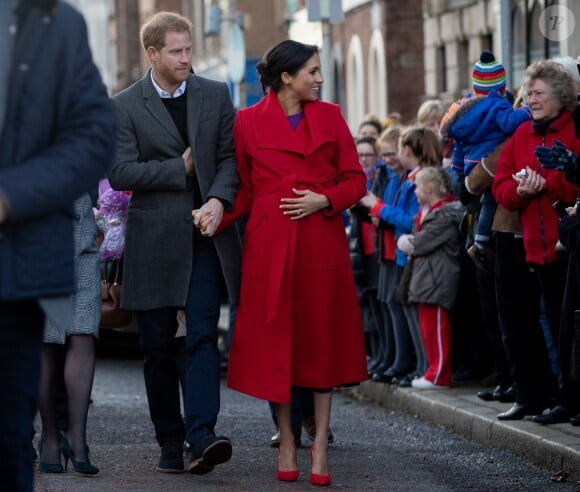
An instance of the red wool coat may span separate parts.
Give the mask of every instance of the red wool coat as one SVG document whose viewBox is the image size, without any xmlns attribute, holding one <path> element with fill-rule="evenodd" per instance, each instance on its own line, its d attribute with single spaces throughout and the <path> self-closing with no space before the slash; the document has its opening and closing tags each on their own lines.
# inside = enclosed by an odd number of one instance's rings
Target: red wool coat
<svg viewBox="0 0 580 492">
<path fill-rule="evenodd" d="M 566 179 L 564 172 L 542 168 L 534 153 L 536 147 L 541 145 L 552 147 L 556 139 L 576 153 L 580 153 L 580 140 L 576 138 L 571 112 L 565 109 L 557 120 L 553 121 L 545 135 L 535 133 L 531 121 L 523 123 L 505 145 L 498 162 L 492 189 L 496 201 L 507 209 L 519 211 L 527 262 L 541 265 L 551 263 L 558 259 L 555 249 L 558 238 L 558 227 L 559 219 L 551 204 L 558 200 L 566 204 L 573 204 L 578 194 L 578 187 Z M 546 188 L 542 193 L 530 198 L 520 197 L 517 193 L 517 183 L 511 176 L 527 166 L 538 172 L 546 181 Z"/>
<path fill-rule="evenodd" d="M 229 361 L 228 384 L 231 388 L 272 402 L 289 403 L 291 385 L 315 388 L 328 388 L 361 381 L 367 378 L 362 324 L 341 212 L 359 200 L 366 192 L 366 179 L 359 163 L 353 139 L 337 106 L 319 101 L 304 104 L 304 118 L 293 131 L 273 91 L 255 106 L 238 111 L 234 128 L 237 161 L 241 182 L 232 212 L 224 215 L 223 228 L 250 211 L 244 238 L 241 291 Z M 279 199 L 295 197 L 291 188 L 306 189 L 327 195 L 333 210 L 320 211 L 295 222 L 281 212 Z"/>
</svg>

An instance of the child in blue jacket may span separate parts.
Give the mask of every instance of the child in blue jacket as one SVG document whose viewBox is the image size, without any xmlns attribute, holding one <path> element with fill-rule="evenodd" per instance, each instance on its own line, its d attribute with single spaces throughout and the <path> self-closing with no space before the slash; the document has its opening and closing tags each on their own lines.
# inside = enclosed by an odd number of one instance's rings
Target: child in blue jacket
<svg viewBox="0 0 580 492">
<path fill-rule="evenodd" d="M 505 95 L 506 89 L 505 70 L 501 63 L 497 62 L 492 52 L 485 50 L 481 53 L 479 61 L 475 63 L 472 74 L 473 94 L 456 103 L 454 112 L 445 119 L 440 133 L 445 138 L 454 138 L 454 149 L 452 165 L 461 177 L 466 177 L 479 161 L 485 166 L 484 158 L 494 149 L 511 135 L 521 123 L 531 119 L 531 114 L 528 108 L 514 109 Z M 473 244 L 468 250 L 468 253 L 478 266 L 484 266 L 490 257 L 491 225 L 496 208 L 496 204 L 491 192 L 485 192 L 482 197 L 480 213 Z"/>
</svg>

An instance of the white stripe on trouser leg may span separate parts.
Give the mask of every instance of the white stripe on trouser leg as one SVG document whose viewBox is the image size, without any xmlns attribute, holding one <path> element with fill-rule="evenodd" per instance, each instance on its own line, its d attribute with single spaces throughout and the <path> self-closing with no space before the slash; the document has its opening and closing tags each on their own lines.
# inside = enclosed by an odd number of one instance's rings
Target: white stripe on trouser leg
<svg viewBox="0 0 580 492">
<path fill-rule="evenodd" d="M 438 384 L 438 381 L 441 374 L 443 363 L 444 356 L 443 352 L 442 339 L 441 312 L 441 307 L 437 305 L 437 313 L 436 318 L 437 322 L 436 325 L 437 335 L 438 357 L 438 362 L 437 371 L 434 378 L 434 384 Z"/>
</svg>

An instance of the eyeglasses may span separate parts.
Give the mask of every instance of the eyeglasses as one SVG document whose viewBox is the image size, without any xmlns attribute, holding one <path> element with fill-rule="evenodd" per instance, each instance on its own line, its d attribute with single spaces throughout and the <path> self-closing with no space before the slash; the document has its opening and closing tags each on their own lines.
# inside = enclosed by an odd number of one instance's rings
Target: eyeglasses
<svg viewBox="0 0 580 492">
<path fill-rule="evenodd" d="M 385 152 L 380 154 L 381 158 L 386 159 L 392 158 L 393 157 L 397 155 L 397 152 Z"/>
<path fill-rule="evenodd" d="M 359 158 L 376 158 L 377 154 L 373 153 L 358 153 Z"/>
<path fill-rule="evenodd" d="M 530 99 L 533 97 L 534 97 L 537 99 L 543 99 L 546 95 L 546 91 L 536 90 L 532 91 L 528 91 L 527 94 L 527 98 Z"/>
</svg>

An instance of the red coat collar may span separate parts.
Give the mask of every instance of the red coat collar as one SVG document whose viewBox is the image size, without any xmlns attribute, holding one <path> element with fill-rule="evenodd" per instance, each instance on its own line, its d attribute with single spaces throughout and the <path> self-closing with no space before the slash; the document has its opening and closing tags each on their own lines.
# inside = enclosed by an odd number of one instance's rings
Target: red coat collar
<svg viewBox="0 0 580 492">
<path fill-rule="evenodd" d="M 254 106 L 254 130 L 256 134 L 256 140 L 258 147 L 287 151 L 306 155 L 310 154 L 324 143 L 334 141 L 334 130 L 335 122 L 329 120 L 328 104 L 320 101 L 309 102 L 303 104 L 304 118 L 295 130 L 292 129 L 273 90 Z"/>
<path fill-rule="evenodd" d="M 558 118 L 552 122 L 549 126 L 549 132 L 559 132 L 569 124 L 572 117 L 572 112 L 566 109 L 564 109 Z M 529 134 L 534 134 L 535 132 L 533 125 L 531 120 L 524 123 L 529 125 L 528 130 Z"/>
</svg>

